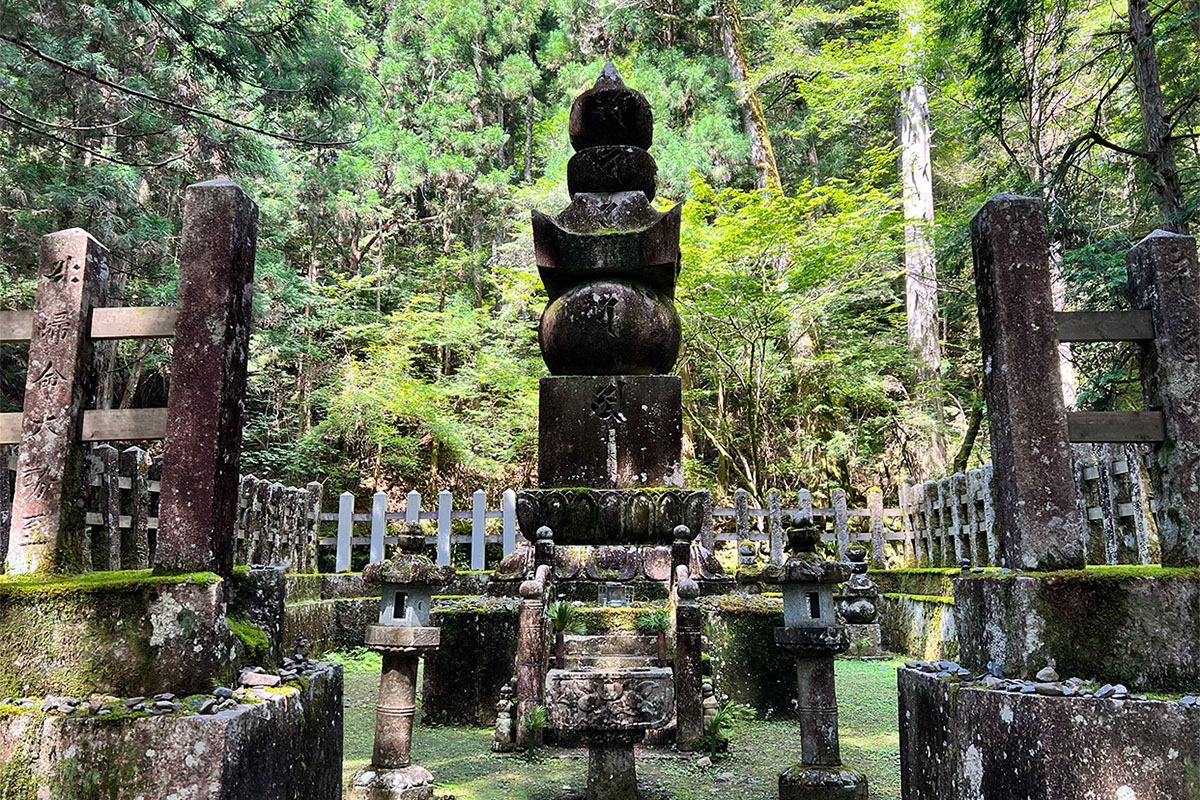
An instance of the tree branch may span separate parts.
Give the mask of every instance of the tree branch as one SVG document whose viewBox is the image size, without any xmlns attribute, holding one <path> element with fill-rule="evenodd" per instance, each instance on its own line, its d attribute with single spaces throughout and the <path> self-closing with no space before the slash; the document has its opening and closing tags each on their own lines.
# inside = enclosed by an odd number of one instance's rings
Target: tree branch
<svg viewBox="0 0 1200 800">
<path fill-rule="evenodd" d="M 309 146 L 338 147 L 352 144 L 362 139 L 331 141 L 318 141 L 269 131 L 219 114 L 182 103 L 157 96 L 113 82 L 66 63 L 46 53 L 19 39 L 0 34 L 0 41 L 5 41 L 62 70 L 123 93 L 196 116 L 200 116 L 222 122 L 236 128 L 259 134 L 282 141 Z"/>
</svg>

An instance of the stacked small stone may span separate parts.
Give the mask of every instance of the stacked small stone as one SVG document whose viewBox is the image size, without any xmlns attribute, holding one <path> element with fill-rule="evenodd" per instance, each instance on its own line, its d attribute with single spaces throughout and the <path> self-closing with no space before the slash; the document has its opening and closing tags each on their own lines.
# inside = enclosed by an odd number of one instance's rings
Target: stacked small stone
<svg viewBox="0 0 1200 800">
<path fill-rule="evenodd" d="M 90 694 L 82 698 L 67 696 L 26 697 L 16 698 L 10 696 L 0 699 L 0 706 L 10 706 L 29 711 L 35 710 L 52 715 L 94 717 L 142 715 L 153 717 L 171 714 L 183 716 L 196 714 L 211 715 L 234 708 L 247 702 L 260 702 L 269 696 L 263 693 L 263 687 L 276 687 L 299 678 L 311 676 L 329 666 L 297 654 L 294 658 L 284 659 L 284 668 L 274 671 L 266 671 L 259 667 L 246 667 L 241 672 L 238 689 L 222 686 L 218 687 L 209 695 L 194 695 L 181 698 L 170 692 L 163 692 L 150 696 L 134 696 L 125 698 L 104 694 Z"/>
<path fill-rule="evenodd" d="M 989 662 L 986 671 L 977 675 L 953 661 L 939 660 L 935 661 L 906 661 L 904 667 L 933 675 L 939 679 L 959 682 L 964 685 L 1022 694 L 1036 694 L 1049 697 L 1069 697 L 1103 699 L 1147 701 L 1148 695 L 1131 695 L 1126 685 L 1106 683 L 1094 689 L 1095 683 L 1074 676 L 1062 681 L 1054 667 L 1048 666 L 1037 672 L 1033 680 L 1005 677 L 1002 669 L 993 662 Z M 1187 695 L 1177 701 L 1182 705 L 1197 705 L 1196 696 Z"/>
</svg>

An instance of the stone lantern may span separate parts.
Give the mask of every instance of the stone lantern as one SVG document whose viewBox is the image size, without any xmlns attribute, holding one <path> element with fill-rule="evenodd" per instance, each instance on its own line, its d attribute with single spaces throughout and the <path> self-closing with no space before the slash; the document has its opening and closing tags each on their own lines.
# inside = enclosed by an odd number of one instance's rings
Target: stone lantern
<svg viewBox="0 0 1200 800">
<path fill-rule="evenodd" d="M 867 800 L 866 776 L 841 766 L 833 657 L 850 646 L 845 628 L 837 623 L 833 592 L 836 585 L 846 580 L 850 569 L 846 564 L 828 560 L 816 552 L 821 537 L 809 518 L 797 515 L 789 527 L 789 559 L 781 566 L 773 565 L 764 570 L 764 580 L 781 585 L 784 598 L 784 627 L 775 629 L 776 645 L 794 654 L 796 660 L 798 697 L 797 712 L 801 727 L 801 762 L 785 771 L 779 777 L 779 800 Z"/>
<path fill-rule="evenodd" d="M 374 749 L 371 765 L 352 776 L 346 800 L 427 800 L 433 796 L 433 777 L 425 768 L 411 763 L 411 746 L 415 712 L 418 663 L 422 654 L 436 649 L 440 642 L 440 630 L 429 625 L 433 590 L 448 582 L 454 575 L 452 566 L 438 566 L 421 554 L 425 539 L 418 524 L 408 523 L 399 539 L 399 552 L 390 560 L 371 563 L 362 572 L 367 585 L 381 587 L 380 621 L 367 627 L 364 644 L 382 655 L 382 672 L 376 714 Z"/>
</svg>

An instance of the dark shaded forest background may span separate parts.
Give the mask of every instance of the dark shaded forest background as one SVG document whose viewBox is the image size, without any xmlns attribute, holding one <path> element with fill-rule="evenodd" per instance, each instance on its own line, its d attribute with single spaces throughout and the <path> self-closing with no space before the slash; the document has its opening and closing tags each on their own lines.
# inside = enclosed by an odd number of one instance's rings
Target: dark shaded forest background
<svg viewBox="0 0 1200 800">
<path fill-rule="evenodd" d="M 1057 0 L 888 0 L 797 2 L 758 0 L 135 0 L 0 0 L 0 309 L 31 306 L 38 236 L 64 227 L 85 227 L 113 252 L 113 306 L 172 303 L 183 186 L 223 174 L 241 183 L 261 207 L 250 391 L 242 471 L 294 483 L 325 479 L 328 490 L 509 488 L 535 478 L 537 379 L 544 373 L 534 333 L 545 299 L 533 265 L 529 210 L 555 212 L 566 203 L 567 117 L 570 102 L 611 59 L 656 110 L 653 153 L 659 166 L 659 205 L 685 200 L 680 310 L 684 323 L 685 448 L 689 483 L 719 492 L 847 488 L 854 499 L 872 485 L 893 494 L 902 475 L 933 476 L 987 460 L 967 219 L 990 194 L 1005 190 L 1045 199 L 1059 302 L 1069 309 L 1124 307 L 1124 249 L 1158 226 L 1186 232 L 1197 202 L 1200 2 Z M 1130 353 L 1114 345 L 1063 349 L 1066 400 L 1082 409 L 1137 408 L 1140 400 Z M 169 384 L 169 344 L 124 342 L 104 351 L 99 407 L 163 405 Z M 0 412 L 21 408 L 25 351 L 0 344 Z"/>
</svg>

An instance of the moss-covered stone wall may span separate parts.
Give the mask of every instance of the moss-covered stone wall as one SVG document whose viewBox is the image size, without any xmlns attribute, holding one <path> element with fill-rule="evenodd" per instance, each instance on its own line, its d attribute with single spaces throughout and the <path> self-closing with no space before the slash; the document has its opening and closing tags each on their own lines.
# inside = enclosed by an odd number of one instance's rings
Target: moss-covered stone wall
<svg viewBox="0 0 1200 800">
<path fill-rule="evenodd" d="M 957 659 L 959 650 L 954 613 L 954 601 L 950 597 L 888 593 L 880 596 L 877 605 L 883 647 L 886 651 L 902 654 L 923 660 Z"/>
<path fill-rule="evenodd" d="M 435 724 L 494 725 L 501 687 L 511 679 L 515 670 L 518 613 L 520 601 L 513 598 L 490 598 L 477 596 L 458 599 L 436 605 L 431 622 L 441 629 L 441 644 L 437 650 L 425 656 L 422 696 L 422 721 Z"/>
<path fill-rule="evenodd" d="M 312 676 L 270 691 L 265 701 L 244 704 L 216 715 L 115 715 L 108 717 L 49 716 L 33 709 L 0 713 L 0 798 L 7 800 L 96 800 L 112 798 L 139 798 L 143 800 L 217 800 L 221 798 L 254 798 L 258 800 L 337 800 L 342 794 L 342 726 L 343 698 L 341 666 L 331 664 Z"/>
</svg>

